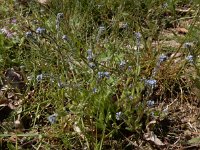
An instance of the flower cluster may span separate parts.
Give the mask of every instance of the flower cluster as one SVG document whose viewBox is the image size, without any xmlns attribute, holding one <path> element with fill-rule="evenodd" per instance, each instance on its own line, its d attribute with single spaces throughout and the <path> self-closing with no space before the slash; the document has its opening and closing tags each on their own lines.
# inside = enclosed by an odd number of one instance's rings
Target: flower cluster
<svg viewBox="0 0 200 150">
<path fill-rule="evenodd" d="M 98 78 L 101 79 L 106 77 L 107 78 L 111 77 L 110 76 L 110 73 L 108 72 L 98 72 Z"/>
<path fill-rule="evenodd" d="M 155 88 L 157 81 L 154 79 L 148 79 L 150 80 L 145 80 L 145 84 L 146 86 L 151 88 L 151 89 Z"/>
<path fill-rule="evenodd" d="M 90 68 L 95 68 L 96 65 L 95 64 L 93 61 L 94 61 L 94 56 L 92 50 L 93 49 L 88 49 L 87 52 L 87 59 L 89 62 L 89 64 L 88 64 Z"/>
<path fill-rule="evenodd" d="M 186 59 L 189 63 L 193 63 L 194 61 L 194 57 L 192 55 L 188 55 L 186 58 Z"/>
<path fill-rule="evenodd" d="M 154 101 L 150 100 L 147 101 L 147 106 L 149 107 L 153 107 L 155 103 Z"/>
</svg>

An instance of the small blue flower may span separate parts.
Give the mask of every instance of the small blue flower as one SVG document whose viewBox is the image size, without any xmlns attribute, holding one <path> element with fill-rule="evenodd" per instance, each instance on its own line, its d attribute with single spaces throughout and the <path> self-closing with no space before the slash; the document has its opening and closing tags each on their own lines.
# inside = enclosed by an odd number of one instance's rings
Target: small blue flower
<svg viewBox="0 0 200 150">
<path fill-rule="evenodd" d="M 191 63 L 195 62 L 194 61 L 193 58 L 195 58 L 191 55 L 190 55 L 186 57 L 186 60 Z"/>
<path fill-rule="evenodd" d="M 122 68 L 125 67 L 126 63 L 125 61 L 121 61 L 119 65 L 121 69 Z"/>
<path fill-rule="evenodd" d="M 26 32 L 26 36 L 27 38 L 31 38 L 32 37 L 32 33 L 33 32 L 30 31 Z"/>
<path fill-rule="evenodd" d="M 104 72 L 98 72 L 98 78 L 100 78 L 100 79 L 104 77 Z"/>
<path fill-rule="evenodd" d="M 44 28 L 39 27 L 39 28 L 36 29 L 36 33 L 38 34 L 42 34 L 46 33 L 46 29 Z"/>
<path fill-rule="evenodd" d="M 159 63 L 163 62 L 163 61 L 167 60 L 167 56 L 163 54 L 162 53 L 159 57 Z"/>
<path fill-rule="evenodd" d="M 104 76 L 107 78 L 111 77 L 110 76 L 110 73 L 108 72 L 104 72 Z"/>
<path fill-rule="evenodd" d="M 93 56 L 92 55 L 88 55 L 87 58 L 88 61 L 93 61 Z"/>
<path fill-rule="evenodd" d="M 152 88 L 153 89 L 156 85 L 157 81 L 153 79 L 149 79 L 151 80 L 145 80 L 145 85 L 146 85 Z"/>
<path fill-rule="evenodd" d="M 121 120 L 122 112 L 117 112 L 116 115 L 116 120 Z"/>
<path fill-rule="evenodd" d="M 155 102 L 151 100 L 148 100 L 147 102 L 147 106 L 150 107 L 154 106 Z"/>
<path fill-rule="evenodd" d="M 140 40 L 142 36 L 140 32 L 137 32 L 135 33 L 136 39 Z"/>
<path fill-rule="evenodd" d="M 87 55 L 88 62 L 89 61 L 93 61 L 93 54 L 91 49 L 88 49 L 87 52 L 88 57 Z"/>
<path fill-rule="evenodd" d="M 64 41 L 69 41 L 69 39 L 67 35 L 63 35 L 62 38 Z"/>
<path fill-rule="evenodd" d="M 166 2 L 164 3 L 163 3 L 162 7 L 165 8 L 169 7 L 168 6 L 168 3 Z"/>
<path fill-rule="evenodd" d="M 137 32 L 135 33 L 136 41 L 137 50 L 139 50 L 141 38 L 142 36 L 140 32 Z"/>
<path fill-rule="evenodd" d="M 88 55 L 93 55 L 92 50 L 93 49 L 88 49 L 87 52 Z"/>
<path fill-rule="evenodd" d="M 99 29 L 100 33 L 101 32 L 105 31 L 105 27 L 104 26 L 100 26 Z"/>
<path fill-rule="evenodd" d="M 108 78 L 110 77 L 110 73 L 108 72 L 98 72 L 98 78 L 101 79 L 105 77 Z"/>
<path fill-rule="evenodd" d="M 38 74 L 36 78 L 37 82 L 40 82 L 43 78 L 43 74 L 39 74 L 39 76 Z"/>
<path fill-rule="evenodd" d="M 49 116 L 47 117 L 49 118 L 47 118 L 50 123 L 52 124 L 56 123 L 57 118 L 58 114 L 56 113 L 54 114 L 53 114 Z"/>
<path fill-rule="evenodd" d="M 93 88 L 93 93 L 97 93 L 98 92 L 97 88 Z"/>
</svg>

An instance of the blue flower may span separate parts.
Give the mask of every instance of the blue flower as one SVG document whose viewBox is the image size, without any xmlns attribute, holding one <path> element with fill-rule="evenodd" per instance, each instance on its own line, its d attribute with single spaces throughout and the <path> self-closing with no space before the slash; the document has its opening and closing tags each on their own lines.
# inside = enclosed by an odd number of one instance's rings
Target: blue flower
<svg viewBox="0 0 200 150">
<path fill-rule="evenodd" d="M 159 57 L 159 63 L 163 62 L 163 61 L 167 60 L 167 56 L 163 54 L 162 53 Z"/>
<path fill-rule="evenodd" d="M 116 115 L 116 120 L 121 120 L 122 112 L 117 112 Z"/>
<path fill-rule="evenodd" d="M 140 32 L 137 32 L 135 33 L 136 41 L 137 50 L 139 50 L 141 38 L 142 36 Z"/>
<path fill-rule="evenodd" d="M 164 3 L 163 3 L 162 7 L 165 8 L 169 7 L 168 6 L 168 3 L 166 2 Z"/>
<path fill-rule="evenodd" d="M 97 93 L 98 92 L 97 88 L 93 88 L 93 93 Z"/>
<path fill-rule="evenodd" d="M 121 61 L 119 65 L 121 69 L 122 68 L 125 67 L 126 63 L 125 61 Z"/>
<path fill-rule="evenodd" d="M 105 77 L 108 78 L 110 77 L 110 73 L 108 72 L 98 72 L 98 78 L 101 79 Z"/>
<path fill-rule="evenodd" d="M 192 59 L 195 58 L 191 55 L 190 55 L 186 57 L 186 60 L 191 63 L 193 63 L 194 60 Z"/>
<path fill-rule="evenodd" d="M 67 35 L 63 35 L 62 38 L 64 41 L 69 41 L 69 39 Z"/>
<path fill-rule="evenodd" d="M 31 38 L 32 37 L 32 33 L 33 32 L 30 31 L 26 32 L 26 36 L 27 38 Z"/>
<path fill-rule="evenodd" d="M 36 78 L 37 82 L 38 82 L 42 80 L 43 78 L 43 74 L 39 74 L 39 76 L 38 74 Z"/>
<path fill-rule="evenodd" d="M 101 32 L 105 31 L 105 27 L 104 26 L 100 26 L 99 29 L 100 33 Z"/>
<path fill-rule="evenodd" d="M 154 79 L 148 79 L 150 80 L 145 80 L 145 85 L 147 85 L 147 86 L 152 88 L 153 89 L 156 85 L 157 81 Z"/>
<path fill-rule="evenodd" d="M 110 77 L 110 73 L 108 72 L 104 72 L 104 76 L 108 78 Z"/>
<path fill-rule="evenodd" d="M 148 100 L 147 102 L 147 106 L 150 107 L 154 106 L 155 102 L 151 100 Z"/>
<path fill-rule="evenodd" d="M 135 33 L 136 39 L 140 40 L 142 36 L 140 32 L 137 32 Z"/>
<path fill-rule="evenodd" d="M 92 61 L 93 59 L 93 54 L 91 49 L 88 49 L 87 52 L 88 57 L 87 55 L 87 57 L 88 61 Z"/>
<path fill-rule="evenodd" d="M 46 29 L 44 28 L 39 27 L 39 28 L 36 29 L 36 33 L 38 34 L 42 34 L 46 33 Z"/>
<path fill-rule="evenodd" d="M 52 124 L 56 123 L 57 118 L 58 114 L 56 113 L 54 114 L 53 114 L 49 116 L 47 117 L 49 118 L 47 118 L 50 123 Z"/>
<path fill-rule="evenodd" d="M 92 50 L 93 49 L 88 49 L 87 52 L 88 55 L 93 55 Z"/>
<path fill-rule="evenodd" d="M 98 78 L 100 78 L 100 79 L 104 77 L 104 72 L 98 72 Z"/>
<path fill-rule="evenodd" d="M 93 61 L 93 56 L 92 55 L 88 55 L 87 58 L 88 61 Z"/>
</svg>

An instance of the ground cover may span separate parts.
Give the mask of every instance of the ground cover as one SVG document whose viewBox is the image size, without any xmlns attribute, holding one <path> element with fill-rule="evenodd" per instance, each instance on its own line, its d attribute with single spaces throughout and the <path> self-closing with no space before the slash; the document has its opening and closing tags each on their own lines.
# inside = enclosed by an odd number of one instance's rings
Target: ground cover
<svg viewBox="0 0 200 150">
<path fill-rule="evenodd" d="M 199 58 L 200 38 L 199 14 L 200 4 L 198 0 L 194 1 L 187 0 L 181 1 L 177 0 L 171 1 L 154 0 L 124 1 L 118 0 L 88 1 L 64 0 L 60 1 L 52 0 L 47 1 L 21 0 L 11 1 L 1 0 L 0 11 L 0 114 L 0 149 L 107 149 L 166 149 L 200 149 L 200 104 L 199 100 L 200 96 L 200 62 Z"/>
</svg>

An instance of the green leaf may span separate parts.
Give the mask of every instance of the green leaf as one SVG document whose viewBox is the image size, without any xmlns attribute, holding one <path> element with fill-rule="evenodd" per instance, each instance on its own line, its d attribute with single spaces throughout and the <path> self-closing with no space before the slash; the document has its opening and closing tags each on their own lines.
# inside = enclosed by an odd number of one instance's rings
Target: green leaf
<svg viewBox="0 0 200 150">
<path fill-rule="evenodd" d="M 11 150 L 16 150 L 15 146 L 11 143 L 8 142 L 7 145 L 8 149 Z"/>
</svg>

